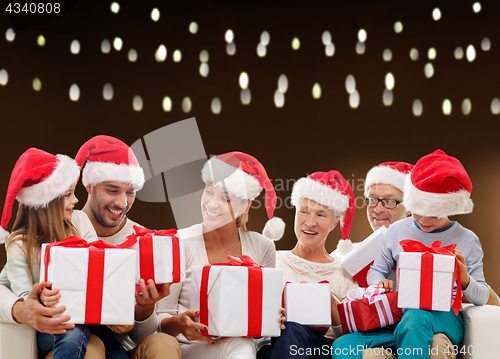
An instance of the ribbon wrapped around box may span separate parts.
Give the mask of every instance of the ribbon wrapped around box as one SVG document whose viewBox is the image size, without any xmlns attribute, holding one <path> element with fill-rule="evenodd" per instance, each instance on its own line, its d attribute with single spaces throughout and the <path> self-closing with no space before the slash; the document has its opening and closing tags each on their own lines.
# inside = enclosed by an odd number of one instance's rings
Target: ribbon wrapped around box
<svg viewBox="0 0 500 359">
<path fill-rule="evenodd" d="M 67 310 L 61 314 L 72 316 L 69 322 L 77 324 L 92 324 L 129 325 L 134 323 L 136 253 L 131 250 L 120 248 L 109 243 L 99 240 L 90 243 L 80 238 L 73 236 L 62 241 L 42 245 L 40 277 L 40 281 L 50 281 L 53 288 L 59 288 L 61 295 L 60 301 L 57 306 L 66 306 Z"/>
<path fill-rule="evenodd" d="M 208 326 L 208 331 L 200 331 L 206 335 L 229 337 L 247 337 L 280 336 L 280 325 L 279 321 L 282 296 L 282 269 L 264 268 L 255 263 L 250 257 L 244 255 L 240 258 L 228 256 L 229 262 L 202 266 L 193 266 L 191 280 L 191 309 L 200 311 L 200 322 Z"/>
<path fill-rule="evenodd" d="M 151 278 L 157 285 L 167 283 L 176 283 L 185 281 L 186 276 L 185 269 L 185 252 L 183 240 L 178 237 L 176 229 L 166 230 L 152 230 L 133 225 L 135 233 L 127 237 L 127 241 L 123 244 L 137 252 L 137 260 L 136 283 L 142 278 L 147 282 Z"/>
<path fill-rule="evenodd" d="M 351 289 L 347 294 L 348 301 L 337 304 L 342 328 L 344 334 L 355 332 L 366 331 L 372 329 L 380 328 L 400 322 L 403 315 L 402 311 L 397 305 L 398 292 L 385 293 L 385 289 L 379 284 L 364 288 Z"/>
<path fill-rule="evenodd" d="M 452 306 L 453 293 L 455 278 L 457 279 L 457 292 L 453 306 L 454 311 L 457 316 L 461 306 L 461 283 L 460 272 L 457 260 L 453 252 L 456 245 L 454 244 L 445 247 L 441 247 L 442 242 L 436 241 L 429 248 L 420 242 L 408 239 L 399 241 L 404 250 L 400 254 L 398 268 L 398 289 L 399 293 L 398 306 L 401 308 L 413 308 L 440 311 L 449 311 Z"/>
<path fill-rule="evenodd" d="M 286 310 L 286 315 L 287 321 L 293 321 L 311 327 L 322 328 L 326 332 L 331 325 L 331 299 L 330 286 L 327 280 L 317 283 L 296 283 L 286 282 L 283 291 L 283 305 Z"/>
</svg>

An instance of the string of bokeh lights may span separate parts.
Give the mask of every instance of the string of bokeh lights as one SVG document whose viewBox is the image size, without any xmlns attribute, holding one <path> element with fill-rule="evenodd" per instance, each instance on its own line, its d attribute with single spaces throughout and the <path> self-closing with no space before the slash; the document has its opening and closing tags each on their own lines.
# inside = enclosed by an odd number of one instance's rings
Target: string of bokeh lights
<svg viewBox="0 0 500 359">
<path fill-rule="evenodd" d="M 348 96 L 349 106 L 354 109 L 358 108 L 360 104 L 360 95 L 356 88 L 356 81 L 354 75 L 350 74 L 346 77 L 345 86 Z M 278 79 L 278 85 L 274 95 L 274 103 L 277 108 L 282 108 L 285 103 L 285 97 L 288 87 L 288 77 L 283 73 Z M 385 106 L 392 106 L 394 97 L 393 92 L 395 85 L 394 74 L 388 72 L 385 77 L 385 86 L 382 96 L 382 101 Z M 249 86 L 249 76 L 245 71 L 239 75 L 240 98 L 242 105 L 249 105 L 251 101 L 251 92 Z M 476 48 L 471 44 L 464 49 L 459 46 L 454 51 L 455 60 L 462 60 L 465 56 L 468 62 L 473 62 L 476 57 Z M 121 51 L 123 47 L 123 40 L 119 37 L 115 37 L 111 43 L 109 39 L 103 39 L 101 43 L 101 53 L 109 54 L 112 47 L 117 51 Z M 435 70 L 432 62 L 437 56 L 437 50 L 433 46 L 427 50 L 428 61 L 424 66 L 424 76 L 429 79 L 434 76 Z M 265 57 L 270 41 L 270 35 L 268 31 L 263 31 L 256 49 L 257 57 Z M 330 31 L 324 31 L 321 39 L 325 49 L 325 56 L 332 57 L 335 53 L 335 46 Z M 209 54 L 207 50 L 202 50 L 199 55 L 200 62 L 199 71 L 200 76 L 205 77 L 209 76 Z M 225 33 L 226 49 L 227 55 L 231 56 L 236 54 L 235 33 L 229 28 Z M 359 29 L 358 34 L 358 40 L 355 46 L 355 50 L 358 55 L 363 55 L 366 50 L 366 43 L 368 35 L 365 29 Z M 160 44 L 155 53 L 155 61 L 164 62 L 167 58 L 168 51 L 164 44 Z M 106 83 L 103 88 L 103 99 L 110 102 L 115 94 L 111 83 Z M 69 91 L 69 97 L 71 101 L 78 101 L 80 97 L 80 87 L 76 84 L 71 84 Z M 412 110 L 414 116 L 421 116 L 423 112 L 423 102 L 419 99 L 413 99 Z M 132 110 L 139 112 L 143 109 L 144 104 L 140 95 L 135 95 L 132 100 Z M 216 96 L 211 102 L 211 109 L 214 114 L 220 114 L 222 109 L 222 101 Z M 181 104 L 182 111 L 186 113 L 191 112 L 193 105 L 190 97 L 183 97 Z M 472 109 L 471 99 L 467 98 L 462 101 L 461 110 L 464 115 L 469 115 Z M 442 101 L 442 113 L 449 116 L 452 112 L 452 102 L 446 98 Z M 496 97 L 491 100 L 491 112 L 495 115 L 500 114 L 500 99 Z M 322 95 L 321 84 L 317 81 L 312 88 L 312 97 L 319 100 Z M 171 112 L 173 105 L 170 96 L 164 96 L 162 103 L 164 112 Z M 77 56 L 81 49 L 80 42 L 76 39 L 70 43 L 70 53 Z M 9 79 L 7 70 L 2 68 L 0 72 L 0 86 L 6 86 Z M 138 58 L 138 51 L 131 47 L 128 52 L 127 57 L 130 62 L 136 62 Z M 486 52 L 491 49 L 491 40 L 486 37 L 481 40 L 481 49 Z M 392 59 L 392 51 L 387 47 L 382 54 L 382 60 L 389 63 Z M 41 92 L 42 84 L 40 78 L 34 77 L 32 84 L 34 91 Z M 177 63 L 182 61 L 182 53 L 180 49 L 175 49 L 172 55 L 173 61 Z M 409 54 L 411 61 L 417 61 L 420 55 L 418 49 L 411 48 Z M 10 27 L 6 32 L 5 36 L 8 42 L 14 42 L 16 35 Z M 300 49 L 300 41 L 299 37 L 293 37 L 291 44 L 292 49 L 296 51 Z M 432 17 L 436 22 L 443 17 L 439 8 L 433 8 Z M 155 7 L 151 12 L 151 19 L 156 22 L 160 20 L 160 11 Z M 199 31 L 197 22 L 191 22 L 188 29 L 190 33 L 194 35 Z M 110 6 L 111 13 L 118 14 L 120 10 L 119 2 L 113 2 Z M 398 21 L 394 23 L 394 33 L 400 33 L 404 30 L 402 22 Z M 38 46 L 43 47 L 46 43 L 45 37 L 40 34 L 37 39 Z M 481 10 L 481 5 L 478 1 L 472 5 L 473 12 L 478 14 Z"/>
</svg>

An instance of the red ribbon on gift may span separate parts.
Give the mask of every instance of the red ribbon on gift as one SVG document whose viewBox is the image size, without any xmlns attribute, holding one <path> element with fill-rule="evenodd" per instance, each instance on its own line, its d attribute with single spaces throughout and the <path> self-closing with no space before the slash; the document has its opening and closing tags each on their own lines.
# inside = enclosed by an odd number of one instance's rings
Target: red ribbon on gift
<svg viewBox="0 0 500 359">
<path fill-rule="evenodd" d="M 48 267 L 50 260 L 50 248 L 60 246 L 70 248 L 89 248 L 87 283 L 86 294 L 85 324 L 100 324 L 101 320 L 103 291 L 104 274 L 105 248 L 112 248 L 117 249 L 119 247 L 104 241 L 98 240 L 90 243 L 76 236 L 72 236 L 58 242 L 53 242 L 46 247 L 44 258 L 44 263 L 45 269 L 44 274 L 45 281 L 48 281 Z"/>
<path fill-rule="evenodd" d="M 200 323 L 205 324 L 208 328 L 208 283 L 211 266 L 227 265 L 234 266 L 243 266 L 248 268 L 248 320 L 247 337 L 260 337 L 262 328 L 263 286 L 262 266 L 258 265 L 251 257 L 244 255 L 240 258 L 228 256 L 229 262 L 225 263 L 220 263 L 204 266 L 202 272 L 202 276 L 200 288 Z M 208 336 L 208 331 L 202 330 L 201 333 Z"/>
<path fill-rule="evenodd" d="M 420 242 L 413 240 L 407 239 L 399 242 L 402 247 L 404 252 L 423 252 L 421 260 L 421 272 L 420 295 L 420 305 L 423 309 L 427 309 L 431 310 L 432 306 L 433 267 L 433 262 L 434 258 L 432 254 L 449 255 L 455 257 L 455 277 L 457 281 L 457 292 L 452 306 L 456 315 L 458 315 L 461 305 L 462 292 L 460 271 L 458 261 L 453 252 L 457 244 L 452 244 L 445 247 L 441 247 L 442 243 L 441 241 L 435 241 L 429 248 Z"/>
</svg>

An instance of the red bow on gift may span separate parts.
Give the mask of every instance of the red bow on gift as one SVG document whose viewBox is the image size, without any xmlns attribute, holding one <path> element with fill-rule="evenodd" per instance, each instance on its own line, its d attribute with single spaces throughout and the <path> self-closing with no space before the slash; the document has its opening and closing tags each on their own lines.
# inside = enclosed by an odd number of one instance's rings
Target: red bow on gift
<svg viewBox="0 0 500 359">
<path fill-rule="evenodd" d="M 228 263 L 224 263 L 216 264 L 214 265 L 229 265 L 236 266 L 255 267 L 263 267 L 255 262 L 252 258 L 246 255 L 244 255 L 240 257 L 235 257 L 228 255 L 229 262 Z"/>
<path fill-rule="evenodd" d="M 433 270 L 433 258 L 432 254 L 450 255 L 455 257 L 455 277 L 457 281 L 457 291 L 455 299 L 453 303 L 453 309 L 456 315 L 458 315 L 461 305 L 462 292 L 460 271 L 459 267 L 458 260 L 453 252 L 457 244 L 452 244 L 445 247 L 441 247 L 442 243 L 441 241 L 435 241 L 429 248 L 420 242 L 413 240 L 407 239 L 399 242 L 402 247 L 404 252 L 423 252 L 422 258 L 421 289 L 421 303 L 425 303 L 430 309 L 432 306 L 432 292 Z"/>
</svg>

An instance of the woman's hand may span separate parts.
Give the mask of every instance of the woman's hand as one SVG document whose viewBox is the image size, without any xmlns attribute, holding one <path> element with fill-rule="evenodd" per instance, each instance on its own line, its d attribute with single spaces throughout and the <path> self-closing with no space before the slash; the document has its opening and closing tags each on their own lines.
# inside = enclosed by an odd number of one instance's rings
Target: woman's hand
<svg viewBox="0 0 500 359">
<path fill-rule="evenodd" d="M 280 311 L 279 310 L 281 316 L 279 321 L 280 323 L 280 327 L 283 331 L 285 328 L 285 327 L 284 323 L 286 322 L 286 318 L 285 315 L 286 311 L 285 308 L 281 308 Z"/>
<path fill-rule="evenodd" d="M 384 287 L 385 291 L 389 293 L 394 291 L 394 283 L 392 280 L 384 279 L 384 280 L 379 282 L 378 284 L 382 285 Z"/>
<path fill-rule="evenodd" d="M 460 250 L 454 250 L 455 255 L 458 260 L 459 267 L 461 279 L 461 285 L 463 290 L 465 290 L 468 286 L 470 282 L 470 277 L 468 273 L 465 257 L 464 256 Z"/>
<path fill-rule="evenodd" d="M 52 283 L 48 282 L 46 282 L 44 287 L 43 288 L 40 293 L 40 302 L 46 307 L 52 307 L 58 303 L 61 296 L 60 291 L 60 289 L 53 289 L 52 291 Z"/>
<path fill-rule="evenodd" d="M 201 330 L 208 330 L 207 326 L 203 324 L 194 321 L 193 318 L 199 317 L 199 311 L 189 310 L 185 312 L 172 317 L 163 319 L 161 325 L 162 332 L 166 333 L 173 336 L 176 336 L 181 333 L 190 341 L 195 340 L 201 340 L 213 344 L 217 343 L 213 339 L 208 336 L 204 335 L 199 332 Z"/>
</svg>

